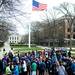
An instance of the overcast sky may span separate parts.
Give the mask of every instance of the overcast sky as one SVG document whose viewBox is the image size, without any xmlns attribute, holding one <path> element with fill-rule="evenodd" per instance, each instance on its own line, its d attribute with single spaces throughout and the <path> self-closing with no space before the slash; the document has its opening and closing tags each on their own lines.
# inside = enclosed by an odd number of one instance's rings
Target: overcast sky
<svg viewBox="0 0 75 75">
<path fill-rule="evenodd" d="M 15 25 L 16 23 L 18 33 L 20 34 L 24 34 L 28 33 L 28 26 L 30 21 L 35 21 L 39 20 L 40 21 L 41 20 L 40 15 L 43 13 L 40 11 L 35 11 L 37 12 L 33 11 L 32 10 L 32 0 L 20 0 L 22 1 L 22 5 L 20 6 L 21 10 L 22 11 L 27 13 L 23 16 L 18 16 L 17 18 L 17 22 L 13 17 L 13 20 L 12 20 Z M 42 3 L 47 3 L 48 7 L 47 9 L 49 9 L 53 7 L 53 6 L 57 6 L 62 3 L 64 2 L 75 3 L 75 0 L 35 0 L 38 1 Z"/>
</svg>

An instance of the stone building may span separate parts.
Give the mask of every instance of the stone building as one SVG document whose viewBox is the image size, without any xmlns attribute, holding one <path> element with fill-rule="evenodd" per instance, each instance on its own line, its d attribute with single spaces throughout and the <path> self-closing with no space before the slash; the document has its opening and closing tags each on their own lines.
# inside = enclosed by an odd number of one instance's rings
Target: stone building
<svg viewBox="0 0 75 75">
<path fill-rule="evenodd" d="M 11 34 L 9 37 L 8 42 L 11 43 L 18 44 L 21 40 L 21 35 L 17 34 Z"/>
</svg>

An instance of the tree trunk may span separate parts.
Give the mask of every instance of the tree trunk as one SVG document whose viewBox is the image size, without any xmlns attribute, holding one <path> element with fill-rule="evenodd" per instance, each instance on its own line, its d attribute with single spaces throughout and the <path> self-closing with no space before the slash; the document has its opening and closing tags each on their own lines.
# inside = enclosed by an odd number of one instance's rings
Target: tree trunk
<svg viewBox="0 0 75 75">
<path fill-rule="evenodd" d="M 73 30 L 72 29 L 72 25 L 70 25 L 70 29 L 71 27 L 70 32 L 70 51 L 72 51 L 72 34 Z"/>
</svg>

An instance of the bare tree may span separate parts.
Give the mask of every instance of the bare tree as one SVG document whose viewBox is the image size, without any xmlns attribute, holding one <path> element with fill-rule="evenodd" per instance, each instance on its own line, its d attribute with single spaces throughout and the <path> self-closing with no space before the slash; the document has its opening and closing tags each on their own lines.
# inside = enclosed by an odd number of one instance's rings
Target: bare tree
<svg viewBox="0 0 75 75">
<path fill-rule="evenodd" d="M 41 23 L 39 22 L 32 22 L 32 26 L 31 31 L 32 29 L 32 34 L 30 35 L 32 35 L 31 39 L 32 37 L 32 42 L 36 44 L 39 44 L 40 40 L 40 35 L 39 35 L 41 27 Z"/>
<path fill-rule="evenodd" d="M 28 44 L 28 34 L 24 35 L 23 35 L 20 42 L 22 44 Z"/>
<path fill-rule="evenodd" d="M 72 28 L 74 21 L 75 17 L 74 13 L 75 15 L 75 5 L 68 3 L 64 3 L 60 5 L 59 8 L 55 8 L 58 10 L 64 15 L 65 19 L 67 22 L 70 29 L 70 50 L 72 50 L 72 36 L 73 32 Z"/>
<path fill-rule="evenodd" d="M 4 42 L 8 39 L 9 32 L 15 30 L 14 27 L 15 29 L 15 25 L 12 26 L 12 25 L 9 21 L 8 19 L 14 17 L 21 15 L 23 15 L 25 13 L 23 12 L 19 9 L 20 4 L 21 6 L 21 1 L 19 0 L 0 0 L 0 40 Z"/>
<path fill-rule="evenodd" d="M 10 36 L 10 32 L 15 31 L 15 26 L 14 26 L 10 23 L 4 21 L 0 21 L 0 46 L 2 46 L 2 43 L 6 42 L 8 39 L 9 34 Z"/>
<path fill-rule="evenodd" d="M 59 12 L 54 9 L 54 7 L 48 11 L 44 12 L 45 14 L 45 19 L 42 20 L 46 20 L 48 27 L 49 33 L 49 37 L 48 35 L 49 39 L 49 44 L 48 45 L 50 46 L 51 37 L 52 37 L 53 45 L 54 48 L 55 46 L 56 34 L 57 22 L 58 21 L 56 21 L 59 15 Z M 51 34 L 51 32 L 52 32 L 52 33 Z"/>
</svg>

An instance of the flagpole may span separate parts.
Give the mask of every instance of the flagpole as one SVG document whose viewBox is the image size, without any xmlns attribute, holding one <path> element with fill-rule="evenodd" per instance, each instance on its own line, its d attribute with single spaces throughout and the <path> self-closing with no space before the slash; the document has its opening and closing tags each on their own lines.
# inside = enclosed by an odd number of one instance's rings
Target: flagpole
<svg viewBox="0 0 75 75">
<path fill-rule="evenodd" d="M 29 49 L 31 46 L 31 24 L 29 24 L 29 40 L 28 38 L 29 42 Z M 45 10 L 47 8 L 47 4 L 41 4 L 41 7 L 40 5 L 39 10 L 43 10 L 41 9 Z M 34 6 L 38 8 L 38 6 L 40 3 L 35 0 L 33 0 L 33 4 L 32 2 L 33 6 Z M 33 8 L 33 10 L 38 10 L 35 8 Z M 31 17 L 30 16 L 30 18 L 31 18 Z"/>
<path fill-rule="evenodd" d="M 29 23 L 29 49 L 31 46 L 31 29 L 30 31 L 31 25 Z"/>
</svg>

